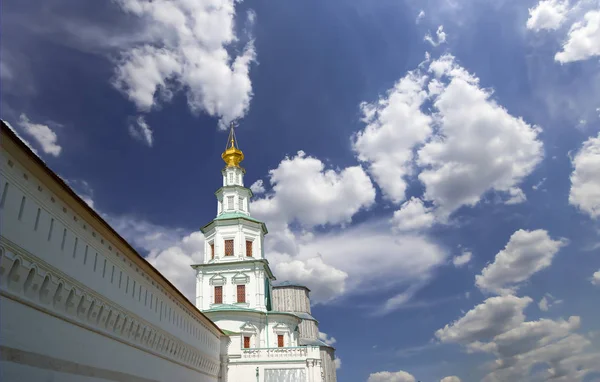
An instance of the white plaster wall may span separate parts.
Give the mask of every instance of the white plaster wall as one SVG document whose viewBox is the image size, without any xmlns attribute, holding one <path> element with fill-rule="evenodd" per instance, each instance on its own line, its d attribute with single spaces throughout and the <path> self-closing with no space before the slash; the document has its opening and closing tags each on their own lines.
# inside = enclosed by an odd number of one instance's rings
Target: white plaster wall
<svg viewBox="0 0 600 382">
<path fill-rule="evenodd" d="M 50 357 L 100 369 L 99 374 L 103 371 L 117 371 L 153 381 L 188 381 L 192 382 L 213 381 L 217 379 L 135 348 L 102 335 L 72 324 L 15 301 L 2 297 L 0 301 L 0 313 L 2 328 L 0 335 L 0 344 L 4 347 L 14 348 Z M 0 370 L 0 381 L 25 381 L 29 382 L 44 381 L 96 381 L 117 380 L 89 377 L 41 368 L 35 366 L 3 361 Z M 55 367 L 61 368 L 61 362 L 56 362 Z M 125 375 L 121 381 L 128 381 Z"/>
<path fill-rule="evenodd" d="M 261 348 L 278 347 L 277 338 L 277 334 L 283 334 L 285 347 L 298 347 L 298 334 L 294 330 L 299 323 L 299 319 L 293 316 L 281 315 L 268 315 L 268 324 L 266 315 L 234 313 L 219 312 L 217 313 L 206 313 L 220 328 L 234 332 L 239 333 L 243 331 L 243 327 L 251 326 L 255 328 L 255 334 L 251 336 L 251 348 Z M 231 341 L 228 350 L 229 355 L 241 354 L 242 342 L 243 333 L 238 336 L 230 336 Z M 247 334 L 253 333 L 248 330 Z"/>
<path fill-rule="evenodd" d="M 196 318 L 148 275 L 118 250 L 115 245 L 92 229 L 91 225 L 57 197 L 49 192 L 41 182 L 30 174 L 3 150 L 2 152 L 0 192 L 4 192 L 6 182 L 8 185 L 6 195 L 0 196 L 4 201 L 1 212 L 2 236 L 69 276 L 82 283 L 135 314 L 141 316 L 146 320 L 198 348 L 207 351 L 219 351 L 219 338 L 203 323 Z M 10 159 L 13 166 L 7 165 Z"/>
<path fill-rule="evenodd" d="M 78 214 L 71 206 L 49 191 L 50 187 L 35 177 L 3 149 L 0 159 L 0 222 L 2 243 L 16 248 L 32 262 L 41 265 L 53 272 L 52 281 L 60 285 L 62 278 L 79 291 L 86 290 L 105 299 L 124 315 L 118 317 L 140 318 L 152 333 L 161 331 L 215 359 L 219 358 L 221 341 L 218 331 L 211 325 L 201 321 L 191 307 L 178 301 L 174 291 L 164 287 L 155 279 L 156 275 L 147 273 L 119 249 L 122 244 L 115 236 L 104 237 L 93 229 L 93 223 Z M 64 357 L 78 356 L 81 361 L 94 363 L 96 358 L 108 364 L 114 361 L 112 370 L 121 370 L 121 364 L 130 358 L 133 363 L 132 369 L 153 375 L 154 365 L 161 365 L 166 371 L 179 367 L 186 370 L 172 373 L 182 376 L 180 380 L 209 380 L 198 377 L 199 372 L 107 337 L 95 334 L 85 327 L 57 319 L 21 304 L 12 304 L 2 299 L 2 346 L 15 346 L 41 351 L 44 342 L 31 335 L 18 334 L 43 331 L 50 337 L 38 336 L 46 342 L 45 351 L 58 356 L 61 351 Z M 25 367 L 10 364 L 3 365 L 7 373 L 17 373 Z M 23 281 L 28 273 L 14 275 Z M 2 269 L 5 278 L 10 269 Z M 23 291 L 15 290 L 16 295 Z"/>
<path fill-rule="evenodd" d="M 210 232 L 206 232 L 205 238 L 204 257 L 204 263 L 213 263 L 237 261 L 248 259 L 246 252 L 246 240 L 251 240 L 253 243 L 253 251 L 251 259 L 262 259 L 262 232 L 259 224 L 242 220 L 240 224 L 237 220 L 232 223 L 218 222 L 216 226 Z M 225 256 L 225 247 L 224 241 L 230 239 L 234 239 L 234 252 L 233 256 Z M 215 253 L 214 259 L 211 258 L 211 243 L 214 243 Z"/>
<path fill-rule="evenodd" d="M 243 264 L 236 264 L 228 265 L 225 263 L 213 266 L 209 268 L 203 267 L 197 269 L 196 280 L 197 284 L 196 293 L 196 306 L 201 310 L 206 310 L 219 306 L 214 304 L 214 284 L 210 281 L 221 277 L 225 279 L 223 286 L 223 304 L 227 304 L 236 305 L 240 307 L 266 311 L 265 298 L 265 276 L 264 264 L 257 262 L 250 262 Z M 236 275 L 245 275 L 249 278 L 245 288 L 246 294 L 246 303 L 237 303 L 237 285 L 233 282 Z"/>
</svg>

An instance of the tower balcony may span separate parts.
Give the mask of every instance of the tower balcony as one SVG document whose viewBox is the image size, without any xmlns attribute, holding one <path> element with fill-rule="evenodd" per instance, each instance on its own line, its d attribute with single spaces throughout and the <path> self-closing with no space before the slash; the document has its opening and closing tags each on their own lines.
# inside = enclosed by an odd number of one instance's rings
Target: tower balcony
<svg viewBox="0 0 600 382">
<path fill-rule="evenodd" d="M 242 349 L 241 354 L 241 359 L 245 361 L 259 361 L 263 362 L 278 361 L 287 361 L 291 362 L 298 361 L 304 361 L 307 359 L 320 359 L 320 350 L 318 346 L 300 346 L 298 347 L 288 347 L 266 348 L 250 348 Z"/>
</svg>

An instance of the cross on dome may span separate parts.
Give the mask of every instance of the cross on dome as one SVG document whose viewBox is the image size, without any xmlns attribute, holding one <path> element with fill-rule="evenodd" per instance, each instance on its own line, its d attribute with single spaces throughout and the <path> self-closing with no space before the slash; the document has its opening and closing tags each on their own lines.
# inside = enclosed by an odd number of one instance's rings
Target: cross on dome
<svg viewBox="0 0 600 382">
<path fill-rule="evenodd" d="M 234 123 L 232 120 L 230 127 L 229 137 L 228 138 L 225 151 L 221 155 L 226 164 L 226 167 L 239 167 L 240 162 L 244 160 L 244 155 L 242 151 L 237 147 L 237 140 L 235 134 L 234 127 Z"/>
</svg>

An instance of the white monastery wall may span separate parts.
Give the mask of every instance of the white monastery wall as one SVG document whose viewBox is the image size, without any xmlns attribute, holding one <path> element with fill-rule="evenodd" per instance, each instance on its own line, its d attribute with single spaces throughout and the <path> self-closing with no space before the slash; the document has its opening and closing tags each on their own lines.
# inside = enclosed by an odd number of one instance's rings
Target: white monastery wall
<svg viewBox="0 0 600 382">
<path fill-rule="evenodd" d="M 2 251 L 0 274 L 2 301 L 2 341 L 3 351 L 28 351 L 33 358 L 53 357 L 81 368 L 99 368 L 113 377 L 93 380 L 130 380 L 134 377 L 163 381 L 216 381 L 219 373 L 221 342 L 219 330 L 187 302 L 182 295 L 97 218 L 80 205 L 81 201 L 73 197 L 3 133 L 0 186 L 0 218 Z M 2 369 L 8 373 L 29 370 L 31 378 L 18 380 L 36 381 L 41 374 L 45 380 L 59 371 L 45 371 L 9 361 L 2 357 Z M 124 372 L 128 378 L 114 377 Z M 61 374 L 60 380 L 70 379 Z"/>
</svg>

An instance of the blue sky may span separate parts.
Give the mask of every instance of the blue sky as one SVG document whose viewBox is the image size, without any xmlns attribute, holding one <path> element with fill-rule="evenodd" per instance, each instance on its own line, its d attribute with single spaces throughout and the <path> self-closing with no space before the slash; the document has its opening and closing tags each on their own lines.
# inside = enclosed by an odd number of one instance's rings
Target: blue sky
<svg viewBox="0 0 600 382">
<path fill-rule="evenodd" d="M 302 282 L 311 288 L 315 315 L 340 359 L 339 381 L 385 382 L 412 381 L 600 380 L 600 100 L 600 3 L 596 0 L 399 1 L 345 0 L 291 2 L 208 0 L 82 2 L 73 0 L 22 1 L 3 4 L 1 53 L 2 117 L 63 178 L 190 298 L 194 297 L 191 263 L 200 261 L 203 238 L 198 229 L 214 217 L 227 124 L 236 119 L 239 143 L 245 154 L 246 182 L 256 192 L 251 211 L 268 224 L 267 256 L 278 279 Z"/>
</svg>

